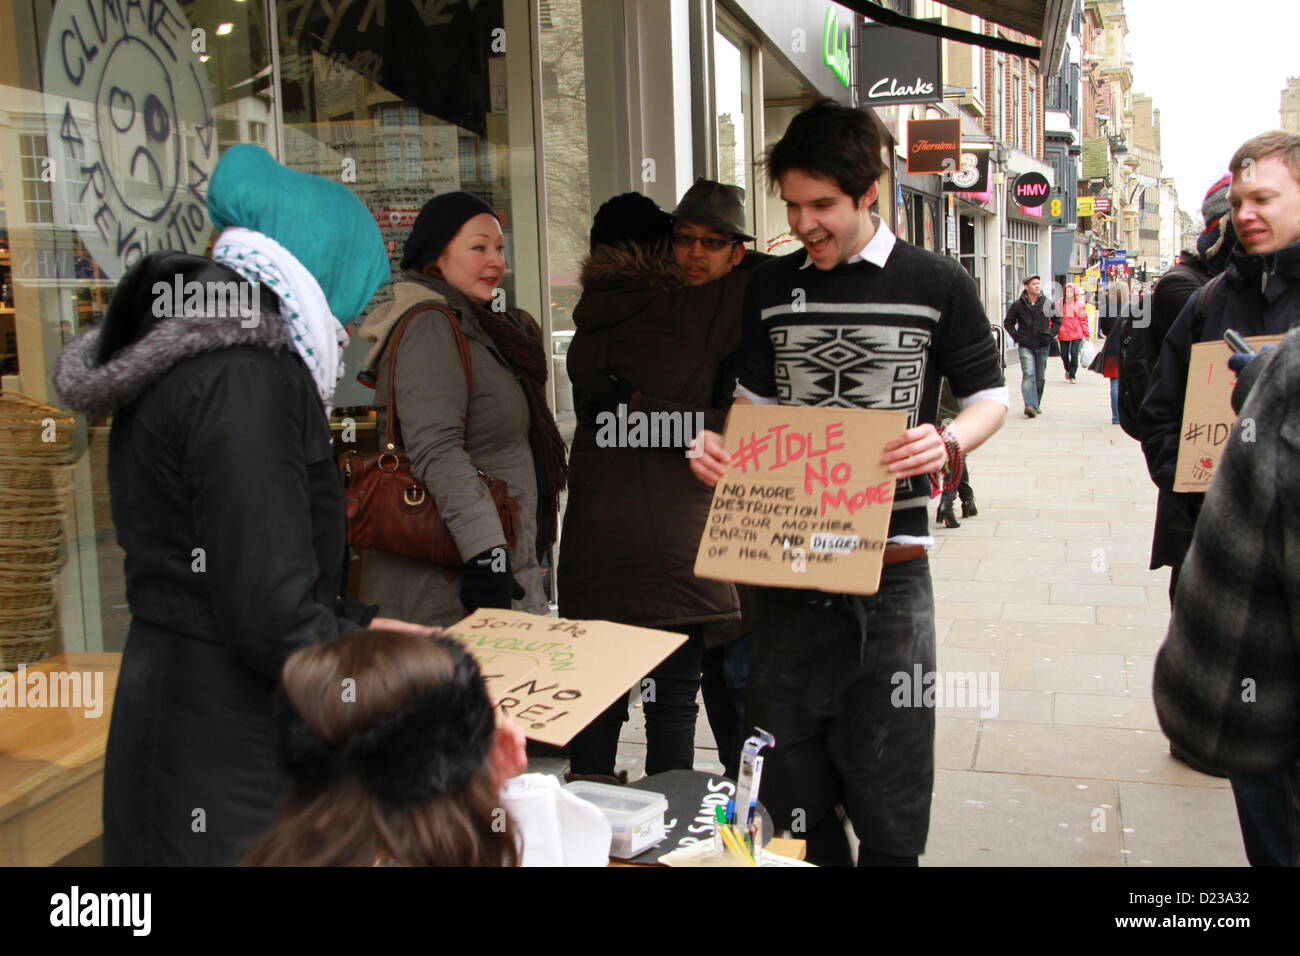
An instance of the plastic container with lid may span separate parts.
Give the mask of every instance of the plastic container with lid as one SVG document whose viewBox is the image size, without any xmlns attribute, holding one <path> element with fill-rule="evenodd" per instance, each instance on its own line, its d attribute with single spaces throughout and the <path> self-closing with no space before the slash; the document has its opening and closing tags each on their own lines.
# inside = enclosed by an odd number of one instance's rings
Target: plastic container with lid
<svg viewBox="0 0 1300 956">
<path fill-rule="evenodd" d="M 666 836 L 664 816 L 668 808 L 668 801 L 662 794 L 620 786 L 586 781 L 576 781 L 565 785 L 564 789 L 598 807 L 606 816 L 612 826 L 611 856 L 620 859 L 630 859 L 661 842 Z"/>
</svg>

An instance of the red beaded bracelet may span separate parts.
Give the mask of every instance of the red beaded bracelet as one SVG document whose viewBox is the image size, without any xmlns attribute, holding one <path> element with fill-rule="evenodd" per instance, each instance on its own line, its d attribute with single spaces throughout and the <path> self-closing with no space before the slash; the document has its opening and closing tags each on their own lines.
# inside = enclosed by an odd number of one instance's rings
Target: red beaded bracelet
<svg viewBox="0 0 1300 956">
<path fill-rule="evenodd" d="M 963 476 L 964 470 L 964 453 L 955 435 L 946 426 L 938 430 L 939 436 L 943 439 L 947 455 L 947 463 L 943 470 L 930 475 L 932 486 L 931 497 L 957 488 Z"/>
</svg>

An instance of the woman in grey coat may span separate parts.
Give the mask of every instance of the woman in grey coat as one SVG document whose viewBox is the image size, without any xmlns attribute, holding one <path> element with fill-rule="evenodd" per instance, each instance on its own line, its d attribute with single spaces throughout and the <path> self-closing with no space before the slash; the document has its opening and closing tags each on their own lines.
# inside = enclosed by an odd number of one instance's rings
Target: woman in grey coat
<svg viewBox="0 0 1300 956">
<path fill-rule="evenodd" d="M 492 208 L 476 196 L 462 192 L 439 195 L 425 204 L 404 247 L 403 278 L 395 285 L 393 301 L 374 311 L 363 324 L 360 335 L 373 343 L 367 366 L 377 372 L 376 401 L 381 432 L 388 414 L 388 340 L 399 319 L 416 309 L 396 353 L 396 412 L 413 475 L 431 494 L 466 563 L 460 568 L 440 568 L 389 553 L 368 550 L 363 557 L 361 596 L 387 615 L 431 626 L 449 626 L 480 607 L 513 608 L 541 614 L 548 612 L 541 561 L 556 538 L 558 499 L 565 475 L 565 448 L 544 397 L 548 362 L 538 325 L 527 313 L 489 310 L 505 267 L 501 227 Z M 518 537 L 512 549 L 507 546 L 497 509 L 479 472 L 504 481 L 519 506 Z M 454 311 L 469 347 L 472 385 L 469 389 L 449 316 L 429 304 Z"/>
</svg>

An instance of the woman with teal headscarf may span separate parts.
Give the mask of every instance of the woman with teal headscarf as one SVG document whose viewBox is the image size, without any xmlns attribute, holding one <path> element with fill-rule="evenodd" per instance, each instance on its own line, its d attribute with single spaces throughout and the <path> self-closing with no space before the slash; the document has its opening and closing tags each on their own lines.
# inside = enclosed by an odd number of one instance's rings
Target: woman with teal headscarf
<svg viewBox="0 0 1300 956">
<path fill-rule="evenodd" d="M 125 553 L 126 592 L 132 618 L 121 667 L 107 749 L 104 794 L 104 863 L 110 865 L 219 865 L 236 863 L 248 841 L 269 825 L 285 784 L 276 763 L 271 702 L 283 662 L 299 647 L 368 626 L 372 611 L 343 597 L 346 560 L 345 515 L 327 417 L 347 327 L 389 276 L 388 259 L 376 222 L 356 196 L 339 184 L 285 168 L 256 146 L 227 149 L 212 176 L 208 197 L 210 217 L 221 230 L 211 259 L 175 252 L 156 252 L 132 266 L 116 288 L 104 323 L 68 344 L 52 377 L 66 404 L 89 415 L 112 415 L 108 477 L 117 538 Z"/>
</svg>

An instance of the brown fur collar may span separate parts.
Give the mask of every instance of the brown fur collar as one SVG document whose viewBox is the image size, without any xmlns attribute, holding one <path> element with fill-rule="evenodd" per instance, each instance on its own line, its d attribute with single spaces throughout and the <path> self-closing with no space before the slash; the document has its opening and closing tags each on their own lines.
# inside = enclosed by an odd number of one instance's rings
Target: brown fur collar
<svg viewBox="0 0 1300 956">
<path fill-rule="evenodd" d="M 684 286 L 684 276 L 672 258 L 665 245 L 653 249 L 627 242 L 619 242 L 614 244 L 598 246 L 582 263 L 581 282 L 585 290 L 597 287 L 621 286 L 630 284 L 666 290 Z"/>
</svg>

